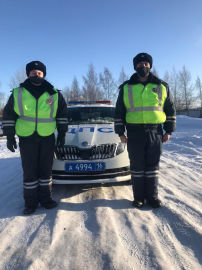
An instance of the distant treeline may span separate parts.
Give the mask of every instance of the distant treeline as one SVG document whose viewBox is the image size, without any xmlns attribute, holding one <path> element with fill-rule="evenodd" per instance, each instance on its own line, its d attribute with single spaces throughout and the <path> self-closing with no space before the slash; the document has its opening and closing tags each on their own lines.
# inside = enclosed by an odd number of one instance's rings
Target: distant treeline
<svg viewBox="0 0 202 270">
<path fill-rule="evenodd" d="M 110 100 L 115 104 L 118 93 L 118 88 L 123 82 L 129 78 L 132 74 L 129 75 L 125 73 L 124 68 L 121 69 L 118 80 L 114 78 L 111 71 L 106 67 L 104 68 L 103 72 L 97 74 L 93 64 L 90 64 L 87 72 L 85 76 L 82 76 L 83 85 L 80 85 L 76 76 L 74 78 L 71 85 L 65 86 L 63 90 L 63 94 L 67 101 L 70 100 Z M 168 83 L 171 92 L 173 96 L 174 101 L 177 111 L 181 111 L 185 110 L 188 111 L 192 108 L 197 107 L 202 107 L 202 82 L 200 77 L 198 76 L 195 81 L 192 80 L 190 70 L 189 72 L 184 65 L 180 71 L 176 71 L 174 67 L 171 72 L 166 71 L 164 77 L 160 79 L 162 79 Z M 11 89 L 16 87 L 27 78 L 23 67 L 23 69 L 17 72 L 13 75 L 11 79 L 10 84 Z M 0 92 L 0 113 L 5 104 L 6 100 L 4 93 Z M 154 66 L 151 71 L 154 75 L 159 76 L 157 71 Z"/>
</svg>

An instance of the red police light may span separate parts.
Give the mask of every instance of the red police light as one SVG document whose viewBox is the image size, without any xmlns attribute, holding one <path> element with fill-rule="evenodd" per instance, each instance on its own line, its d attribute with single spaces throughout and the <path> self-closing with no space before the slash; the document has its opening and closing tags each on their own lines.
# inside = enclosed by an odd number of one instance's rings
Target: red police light
<svg viewBox="0 0 202 270">
<path fill-rule="evenodd" d="M 104 101 L 96 101 L 96 103 L 107 104 L 111 104 L 111 101 L 107 100 L 102 100 Z"/>
</svg>

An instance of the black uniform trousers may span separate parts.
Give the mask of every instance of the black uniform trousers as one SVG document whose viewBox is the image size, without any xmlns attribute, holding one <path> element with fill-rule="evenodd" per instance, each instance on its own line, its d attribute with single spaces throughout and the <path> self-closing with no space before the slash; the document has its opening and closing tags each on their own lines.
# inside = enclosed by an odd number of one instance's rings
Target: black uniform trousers
<svg viewBox="0 0 202 270">
<path fill-rule="evenodd" d="M 132 184 L 134 197 L 135 200 L 140 200 L 140 201 L 158 199 L 158 177 L 160 156 L 162 152 L 162 133 L 158 132 L 156 129 L 152 130 L 145 130 L 141 129 L 143 130 L 138 130 L 133 132 L 129 131 L 127 135 L 128 137 L 128 141 L 127 146 L 129 155 Z"/>
<path fill-rule="evenodd" d="M 55 143 L 55 134 L 45 137 L 39 136 L 37 133 L 28 137 L 19 137 L 19 144 L 23 170 L 24 198 L 26 207 L 37 208 L 39 201 L 42 205 L 47 202 L 51 198 L 52 178 L 52 168 L 53 158 Z"/>
</svg>

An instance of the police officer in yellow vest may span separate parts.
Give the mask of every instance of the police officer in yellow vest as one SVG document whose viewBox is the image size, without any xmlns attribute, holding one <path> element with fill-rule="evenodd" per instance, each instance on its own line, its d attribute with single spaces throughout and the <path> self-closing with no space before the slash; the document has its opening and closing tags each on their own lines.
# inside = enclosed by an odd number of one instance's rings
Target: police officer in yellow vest
<svg viewBox="0 0 202 270">
<path fill-rule="evenodd" d="M 162 143 L 168 141 L 176 126 L 176 114 L 172 98 L 169 89 L 168 84 L 153 75 L 150 71 L 153 61 L 151 56 L 146 53 L 140 53 L 134 57 L 133 62 L 136 73 L 132 75 L 130 79 L 126 81 L 119 87 L 120 89 L 116 105 L 115 118 L 115 131 L 120 137 L 121 142 L 127 143 L 128 152 L 130 161 L 131 177 L 134 197 L 133 206 L 140 208 L 147 204 L 154 208 L 162 207 L 162 203 L 158 196 L 158 177 L 160 156 L 162 152 Z M 125 133 L 127 130 L 127 136 Z"/>
<path fill-rule="evenodd" d="M 48 81 L 43 78 L 46 76 L 46 67 L 41 61 L 32 61 L 26 65 L 26 73 L 28 77 L 20 86 L 14 89 L 3 111 L 3 131 L 7 138 L 7 147 L 10 151 L 14 152 L 17 147 L 15 136 L 16 133 L 19 138 L 19 145 L 23 169 L 24 195 L 25 205 L 24 214 L 31 214 L 35 211 L 39 204 L 46 209 L 50 209 L 57 206 L 57 202 L 52 199 L 51 192 L 51 175 L 53 158 L 55 143 L 55 137 L 54 132 L 57 126 L 58 133 L 57 144 L 63 147 L 65 142 L 65 134 L 68 128 L 67 117 L 67 105 L 61 93 L 51 85 Z"/>
</svg>

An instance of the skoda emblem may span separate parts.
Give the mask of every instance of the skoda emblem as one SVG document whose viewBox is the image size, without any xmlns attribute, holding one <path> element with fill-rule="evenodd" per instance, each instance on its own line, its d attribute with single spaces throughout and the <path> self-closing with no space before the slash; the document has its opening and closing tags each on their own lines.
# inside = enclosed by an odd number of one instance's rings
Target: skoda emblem
<svg viewBox="0 0 202 270">
<path fill-rule="evenodd" d="M 85 141 L 80 144 L 84 147 L 90 146 L 89 145 L 87 141 L 86 141 Z"/>
</svg>

